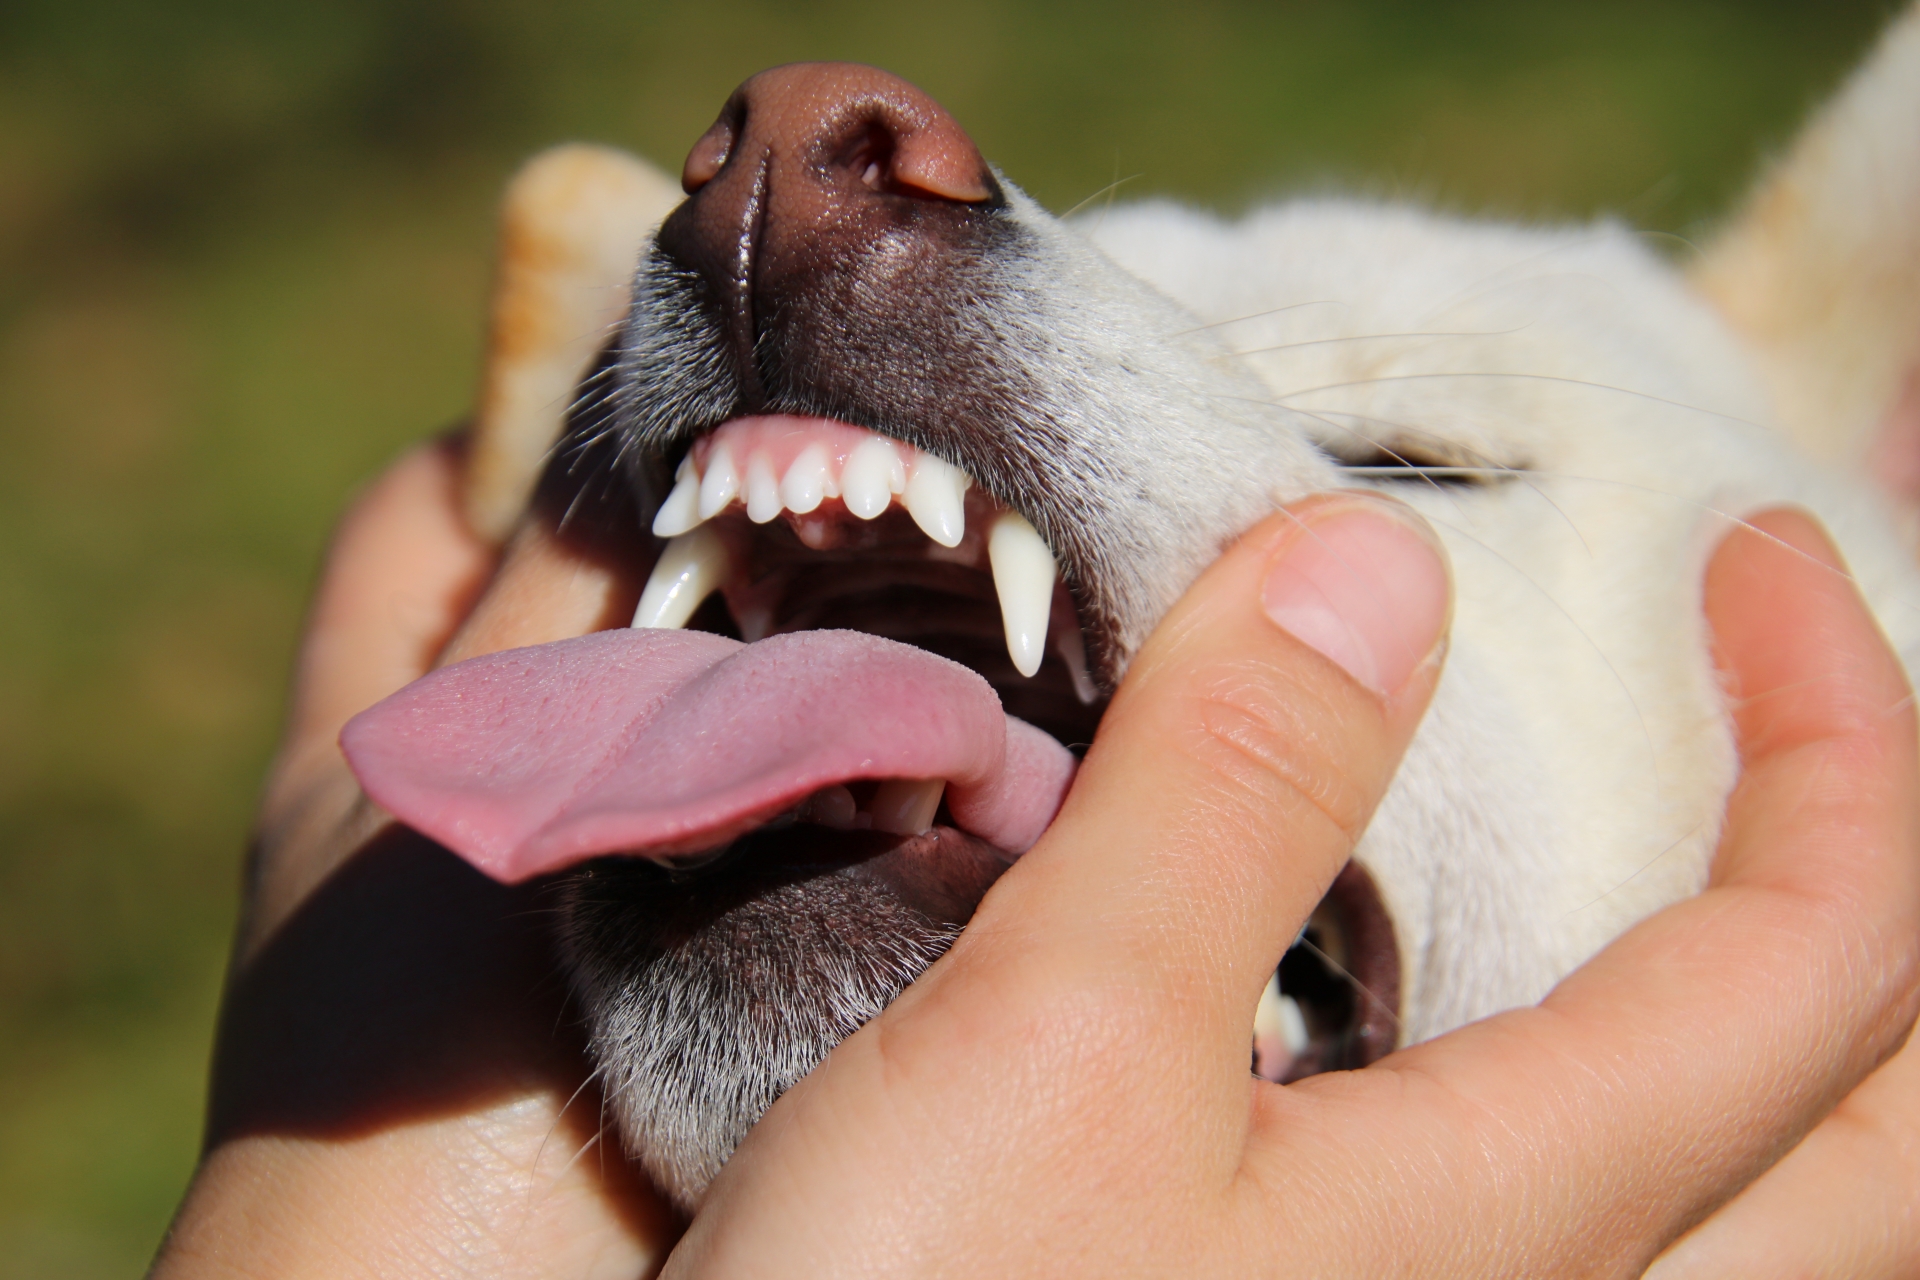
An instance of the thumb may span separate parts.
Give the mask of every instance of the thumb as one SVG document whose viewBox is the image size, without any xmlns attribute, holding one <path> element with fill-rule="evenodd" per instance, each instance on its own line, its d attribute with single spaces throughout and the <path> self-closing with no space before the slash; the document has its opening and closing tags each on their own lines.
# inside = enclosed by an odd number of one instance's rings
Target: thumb
<svg viewBox="0 0 1920 1280">
<path fill-rule="evenodd" d="M 1203 575 L 1163 621 L 1133 663 L 1054 827 L 987 898 L 962 943 L 978 965 L 1000 950 L 1026 973 L 1084 971 L 1096 990 L 1120 992 L 1128 1011 L 1112 1024 L 1153 1031 L 1152 1042 L 1187 1046 L 1176 1069 L 1199 1075 L 1160 1086 L 1244 1088 L 1251 1012 L 1278 960 L 1349 855 L 1385 789 L 1437 682 L 1451 600 L 1445 554 L 1423 519 L 1397 502 L 1351 491 L 1311 498 L 1257 526 Z"/>
</svg>

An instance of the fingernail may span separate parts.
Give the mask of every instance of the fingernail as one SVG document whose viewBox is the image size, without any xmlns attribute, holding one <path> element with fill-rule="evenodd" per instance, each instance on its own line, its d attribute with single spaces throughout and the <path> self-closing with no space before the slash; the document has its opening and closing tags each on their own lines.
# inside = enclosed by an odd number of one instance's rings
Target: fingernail
<svg viewBox="0 0 1920 1280">
<path fill-rule="evenodd" d="M 1442 550 L 1426 524 L 1410 509 L 1370 495 L 1342 494 L 1310 500 L 1293 509 L 1298 524 L 1269 562 L 1261 599 L 1267 615 L 1286 631 L 1336 663 L 1362 685 L 1384 697 L 1397 691 L 1433 651 L 1448 618 L 1450 595 L 1448 571 Z"/>
</svg>

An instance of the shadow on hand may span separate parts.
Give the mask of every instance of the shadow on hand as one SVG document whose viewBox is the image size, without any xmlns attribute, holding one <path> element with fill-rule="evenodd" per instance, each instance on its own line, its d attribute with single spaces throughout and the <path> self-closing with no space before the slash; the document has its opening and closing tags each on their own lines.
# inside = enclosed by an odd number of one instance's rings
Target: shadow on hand
<svg viewBox="0 0 1920 1280">
<path fill-rule="evenodd" d="M 550 941 L 544 885 L 499 885 L 425 837 L 395 823 L 373 838 L 322 885 L 250 963 L 230 977 L 215 1047 L 206 1146 L 244 1136 L 268 1134 L 342 1139 L 544 1090 L 568 1099 L 588 1075 L 582 1039 L 566 1008 L 566 987 Z M 563 1120 L 586 1140 L 598 1129 L 599 1098 L 582 1094 Z"/>
</svg>

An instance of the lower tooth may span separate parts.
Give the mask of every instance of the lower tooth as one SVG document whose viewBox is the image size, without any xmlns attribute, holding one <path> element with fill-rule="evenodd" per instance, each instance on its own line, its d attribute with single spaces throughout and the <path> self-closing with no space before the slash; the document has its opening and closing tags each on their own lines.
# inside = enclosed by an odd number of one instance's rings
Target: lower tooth
<svg viewBox="0 0 1920 1280">
<path fill-rule="evenodd" d="M 869 805 L 873 829 L 894 834 L 919 835 L 930 829 L 940 804 L 946 784 L 944 780 L 889 779 L 879 784 Z"/>
<path fill-rule="evenodd" d="M 1259 1000 L 1254 1017 L 1253 1039 L 1262 1075 L 1271 1080 L 1279 1081 L 1295 1060 L 1310 1047 L 1311 1039 L 1301 1008 L 1293 998 L 1281 993 L 1276 973 L 1269 981 Z"/>
<path fill-rule="evenodd" d="M 644 589 L 632 623 L 635 628 L 679 629 L 685 626 L 704 599 L 724 584 L 731 572 L 731 558 L 724 542 L 711 528 L 703 525 L 672 539 L 662 552 Z"/>
<path fill-rule="evenodd" d="M 1009 654 L 1015 667 L 1024 676 L 1034 676 L 1043 659 L 1057 568 L 1052 553 L 1028 521 L 1010 510 L 999 516 L 988 537 L 988 556 L 1002 613 Z"/>
<path fill-rule="evenodd" d="M 855 827 L 858 815 L 857 805 L 847 787 L 838 785 L 821 789 L 812 795 L 801 810 L 801 819 L 838 829 L 851 829 Z"/>
<path fill-rule="evenodd" d="M 1088 670 L 1085 653 L 1084 635 L 1078 626 L 1069 624 L 1061 627 L 1055 647 L 1067 667 L 1076 697 L 1084 705 L 1090 705 L 1098 699 L 1099 691 Z"/>
</svg>

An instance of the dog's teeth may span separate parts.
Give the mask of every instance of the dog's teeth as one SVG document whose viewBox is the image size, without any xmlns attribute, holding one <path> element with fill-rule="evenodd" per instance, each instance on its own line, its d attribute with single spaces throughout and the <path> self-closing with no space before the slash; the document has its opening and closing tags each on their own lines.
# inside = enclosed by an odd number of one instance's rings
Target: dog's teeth
<svg viewBox="0 0 1920 1280">
<path fill-rule="evenodd" d="M 1084 705 L 1091 705 L 1099 698 L 1098 688 L 1090 676 L 1086 661 L 1084 635 L 1078 626 L 1067 625 L 1061 628 L 1055 647 L 1067 667 L 1076 697 Z"/>
<path fill-rule="evenodd" d="M 1269 1056 L 1279 1060 L 1269 1065 L 1276 1070 L 1274 1078 L 1310 1047 L 1310 1035 L 1303 1012 L 1296 1000 L 1280 992 L 1277 974 L 1271 977 L 1257 1004 L 1253 1025 L 1254 1042 L 1263 1059 Z"/>
<path fill-rule="evenodd" d="M 896 447 L 889 440 L 871 439 L 860 444 L 853 450 L 843 468 L 839 483 L 842 499 L 848 511 L 862 520 L 870 520 L 884 513 L 891 505 L 893 494 L 906 488 L 905 470 Z"/>
<path fill-rule="evenodd" d="M 710 518 L 725 508 L 740 492 L 740 477 L 734 466 L 730 450 L 722 443 L 714 447 L 707 458 L 706 469 L 700 483 L 697 513 L 702 521 Z"/>
<path fill-rule="evenodd" d="M 766 523 L 777 517 L 784 506 L 778 480 L 774 474 L 769 461 L 763 454 L 755 453 L 747 463 L 744 487 L 748 517 L 755 523 Z"/>
<path fill-rule="evenodd" d="M 706 597 L 725 583 L 731 572 L 731 558 L 723 541 L 710 527 L 701 526 L 670 541 L 660 556 L 643 591 L 632 625 L 637 628 L 679 629 L 683 628 Z"/>
<path fill-rule="evenodd" d="M 879 785 L 869 806 L 873 829 L 894 834 L 919 835 L 930 829 L 947 784 L 942 780 L 889 779 Z"/>
<path fill-rule="evenodd" d="M 678 471 L 676 485 L 658 510 L 652 526 L 653 533 L 658 537 L 672 538 L 684 533 L 696 526 L 704 519 L 697 508 L 702 481 L 689 455 L 682 463 Z"/>
<path fill-rule="evenodd" d="M 964 536 L 964 494 L 971 481 L 966 473 L 931 455 L 922 453 L 916 457 L 912 474 L 905 485 L 904 503 L 915 522 L 929 538 L 949 548 L 957 546 Z"/>
<path fill-rule="evenodd" d="M 780 495 L 786 509 L 797 514 L 806 514 L 816 509 L 826 495 L 829 478 L 829 461 L 825 449 L 817 443 L 806 447 L 789 467 L 781 483 Z"/>
<path fill-rule="evenodd" d="M 1022 516 L 1010 511 L 998 516 L 988 537 L 988 555 L 1001 608 L 1008 649 L 1015 668 L 1024 676 L 1031 677 L 1039 670 L 1044 654 L 1056 572 L 1055 558 L 1033 527 Z"/>
<path fill-rule="evenodd" d="M 854 829 L 858 823 L 859 814 L 857 805 L 848 788 L 842 784 L 821 789 L 813 794 L 801 809 L 800 815 L 803 820 L 838 829 Z"/>
</svg>

